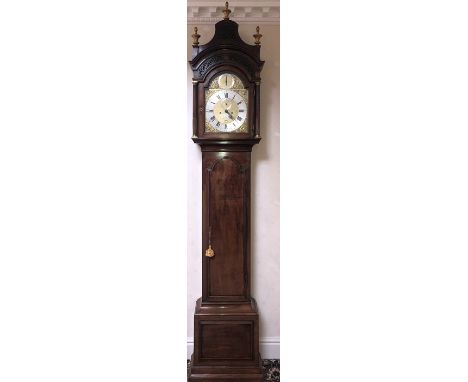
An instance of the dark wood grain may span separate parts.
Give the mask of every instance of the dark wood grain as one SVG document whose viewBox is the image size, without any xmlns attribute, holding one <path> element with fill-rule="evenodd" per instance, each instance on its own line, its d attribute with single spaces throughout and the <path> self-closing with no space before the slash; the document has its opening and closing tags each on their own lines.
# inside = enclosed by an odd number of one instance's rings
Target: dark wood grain
<svg viewBox="0 0 468 382">
<path fill-rule="evenodd" d="M 226 305 L 214 304 L 203 304 L 201 298 L 197 301 L 194 320 L 194 352 L 192 356 L 189 374 L 189 381 L 222 381 L 226 374 L 237 377 L 237 380 L 262 381 L 262 362 L 259 352 L 259 319 L 256 305 L 253 299 L 248 303 L 231 303 Z"/>
<path fill-rule="evenodd" d="M 202 153 L 203 176 L 202 174 L 203 194 L 202 221 L 203 219 L 202 240 L 203 248 L 208 248 L 211 233 L 211 244 L 216 256 L 210 258 L 203 255 L 202 280 L 202 302 L 209 302 L 248 301 L 250 297 L 250 163 L 251 152 L 221 152 L 211 151 Z"/>
<path fill-rule="evenodd" d="M 200 340 L 203 345 L 201 346 L 202 352 L 200 356 L 202 360 L 219 359 L 244 360 L 253 360 L 253 322 L 244 320 L 240 321 L 221 322 L 217 321 L 201 321 L 201 333 Z"/>
<path fill-rule="evenodd" d="M 216 257 L 206 258 L 208 262 L 208 272 L 211 276 L 208 292 L 208 296 L 245 296 L 245 272 L 244 268 L 245 248 L 245 236 L 241 234 L 233 235 L 233 233 L 245 232 L 246 212 L 246 203 L 244 190 L 246 181 L 244 169 L 232 155 L 226 155 L 215 162 L 207 172 L 210 197 L 208 201 L 209 220 L 208 224 L 211 229 L 211 242 L 216 251 Z"/>
</svg>

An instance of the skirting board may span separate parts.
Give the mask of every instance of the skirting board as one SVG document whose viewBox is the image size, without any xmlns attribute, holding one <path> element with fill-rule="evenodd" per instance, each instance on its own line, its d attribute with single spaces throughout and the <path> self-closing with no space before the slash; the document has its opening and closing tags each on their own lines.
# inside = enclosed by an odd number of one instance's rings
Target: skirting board
<svg viewBox="0 0 468 382">
<path fill-rule="evenodd" d="M 280 337 L 265 337 L 260 339 L 260 354 L 263 359 L 280 359 Z M 193 352 L 193 338 L 187 338 L 187 359 L 191 359 L 190 358 Z"/>
</svg>

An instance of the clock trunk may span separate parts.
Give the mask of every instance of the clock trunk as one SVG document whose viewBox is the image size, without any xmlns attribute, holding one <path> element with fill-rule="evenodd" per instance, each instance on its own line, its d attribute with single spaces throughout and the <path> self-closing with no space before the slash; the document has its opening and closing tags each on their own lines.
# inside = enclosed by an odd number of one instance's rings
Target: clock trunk
<svg viewBox="0 0 468 382">
<path fill-rule="evenodd" d="M 211 246 L 216 254 L 212 257 L 203 256 L 202 281 L 202 302 L 247 302 L 250 298 L 250 163 L 251 153 L 231 151 L 223 152 L 203 151 L 202 156 L 203 172 L 202 176 L 203 192 L 203 209 L 202 213 L 203 225 L 203 249 Z"/>
</svg>

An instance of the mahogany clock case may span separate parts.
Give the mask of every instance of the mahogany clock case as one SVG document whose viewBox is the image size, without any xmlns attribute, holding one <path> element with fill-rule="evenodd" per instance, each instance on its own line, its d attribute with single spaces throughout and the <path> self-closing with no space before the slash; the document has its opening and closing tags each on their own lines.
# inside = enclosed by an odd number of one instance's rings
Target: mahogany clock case
<svg viewBox="0 0 468 382">
<path fill-rule="evenodd" d="M 202 177 L 202 297 L 196 301 L 194 320 L 194 352 L 192 356 L 188 380 L 220 382 L 236 380 L 262 382 L 262 363 L 259 351 L 259 317 L 256 302 L 250 295 L 251 275 L 250 233 L 251 163 L 251 148 L 260 141 L 260 73 L 264 63 L 260 58 L 260 46 L 247 44 L 238 36 L 238 23 L 225 19 L 215 24 L 215 36 L 205 45 L 194 44 L 193 56 L 190 62 L 193 73 L 193 133 L 192 140 L 200 146 L 202 153 L 201 173 Z M 248 92 L 248 129 L 247 133 L 205 131 L 205 94 L 212 79 L 223 73 L 231 73 L 240 78 Z M 203 251 L 208 248 L 215 250 L 213 255 L 205 256 Z"/>
</svg>

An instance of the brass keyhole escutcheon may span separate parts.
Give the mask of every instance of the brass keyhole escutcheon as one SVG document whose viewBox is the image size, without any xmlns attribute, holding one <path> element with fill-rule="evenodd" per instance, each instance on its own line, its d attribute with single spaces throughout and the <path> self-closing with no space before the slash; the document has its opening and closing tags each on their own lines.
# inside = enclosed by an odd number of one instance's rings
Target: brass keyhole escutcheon
<svg viewBox="0 0 468 382">
<path fill-rule="evenodd" d="M 206 250 L 205 255 L 206 256 L 211 258 L 212 257 L 215 255 L 214 251 L 211 247 L 211 245 L 208 246 L 210 247 Z"/>
</svg>

